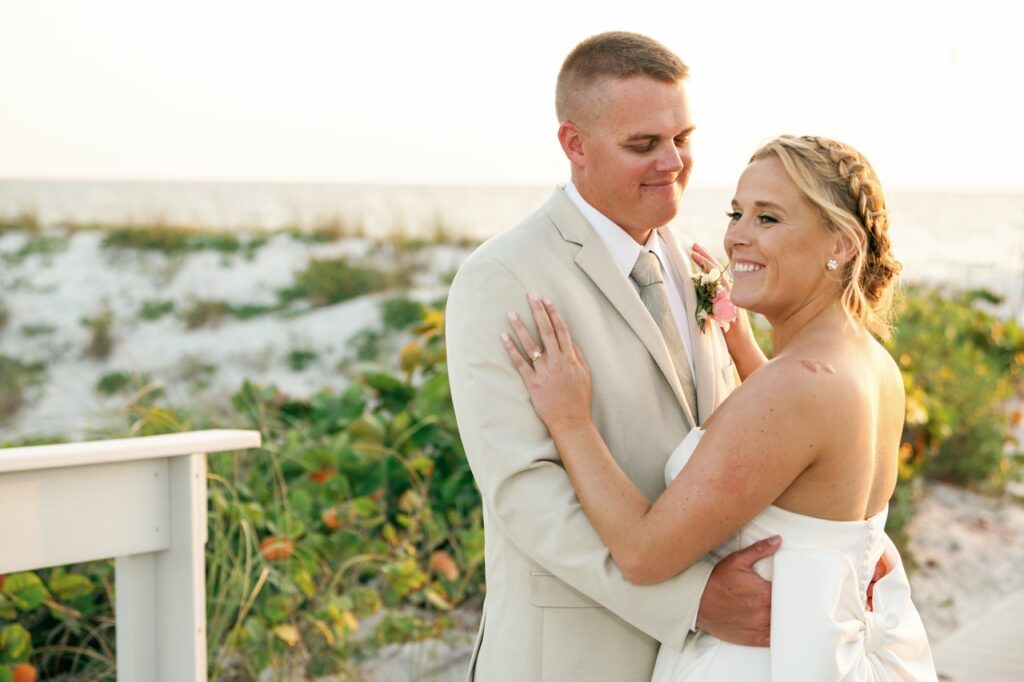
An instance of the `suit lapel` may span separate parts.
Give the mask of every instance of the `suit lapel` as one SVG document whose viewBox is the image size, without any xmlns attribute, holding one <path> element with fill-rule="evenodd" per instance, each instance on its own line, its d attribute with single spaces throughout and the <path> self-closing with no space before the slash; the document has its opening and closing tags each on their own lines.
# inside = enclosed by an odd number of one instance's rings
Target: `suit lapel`
<svg viewBox="0 0 1024 682">
<path fill-rule="evenodd" d="M 685 397 L 673 364 L 659 329 L 630 282 L 624 275 L 602 240 L 578 211 L 561 189 L 557 189 L 544 208 L 553 221 L 565 240 L 581 246 L 575 258 L 576 264 L 593 282 L 639 338 L 665 377 L 691 427 L 697 424 Z"/>
<path fill-rule="evenodd" d="M 670 228 L 663 228 L 658 232 L 669 246 L 668 257 L 677 273 L 681 274 L 683 280 L 680 284 L 687 313 L 687 323 L 694 353 L 695 381 L 698 402 L 697 411 L 701 424 L 708 417 L 717 405 L 718 378 L 716 374 L 717 366 L 712 335 L 720 333 L 709 320 L 705 332 L 701 332 L 696 320 L 697 299 L 692 277 L 696 267 L 687 255 L 691 244 L 681 244 Z"/>
</svg>

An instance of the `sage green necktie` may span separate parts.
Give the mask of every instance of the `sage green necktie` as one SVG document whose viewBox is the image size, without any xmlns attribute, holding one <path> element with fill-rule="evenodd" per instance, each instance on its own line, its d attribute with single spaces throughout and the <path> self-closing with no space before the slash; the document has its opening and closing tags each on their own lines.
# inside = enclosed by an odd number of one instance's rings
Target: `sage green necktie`
<svg viewBox="0 0 1024 682">
<path fill-rule="evenodd" d="M 629 277 L 637 283 L 641 300 L 649 311 L 661 332 L 692 413 L 697 420 L 697 398 L 688 358 L 670 307 L 666 286 L 660 261 L 654 253 L 649 251 L 642 251 Z"/>
</svg>

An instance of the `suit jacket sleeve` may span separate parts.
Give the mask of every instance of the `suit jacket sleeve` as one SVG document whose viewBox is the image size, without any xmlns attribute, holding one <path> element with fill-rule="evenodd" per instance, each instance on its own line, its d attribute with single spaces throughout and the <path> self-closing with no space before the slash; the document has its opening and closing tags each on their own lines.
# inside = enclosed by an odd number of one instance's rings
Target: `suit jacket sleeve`
<svg viewBox="0 0 1024 682">
<path fill-rule="evenodd" d="M 502 263 L 476 255 L 464 264 L 453 284 L 448 301 L 446 327 L 450 384 L 461 437 L 490 519 L 524 553 L 555 576 L 657 640 L 676 649 L 681 648 L 695 618 L 702 592 L 713 567 L 703 560 L 672 579 L 653 586 L 637 586 L 626 581 L 584 513 L 545 426 L 535 414 L 526 388 L 500 342 L 500 333 L 509 330 L 505 313 L 515 309 L 533 328 L 524 287 Z"/>
</svg>

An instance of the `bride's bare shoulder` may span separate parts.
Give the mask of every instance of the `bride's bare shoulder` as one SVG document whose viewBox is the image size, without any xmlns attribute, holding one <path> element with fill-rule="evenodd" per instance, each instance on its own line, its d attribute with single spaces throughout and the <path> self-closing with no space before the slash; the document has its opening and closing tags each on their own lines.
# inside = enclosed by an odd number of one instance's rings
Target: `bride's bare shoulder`
<svg viewBox="0 0 1024 682">
<path fill-rule="evenodd" d="M 806 383 L 814 384 L 841 376 L 844 364 L 831 354 L 808 352 L 795 352 L 771 359 L 752 374 L 744 384 L 768 386 L 796 383 L 802 385 Z"/>
<path fill-rule="evenodd" d="M 807 416 L 814 415 L 824 418 L 833 417 L 840 418 L 851 411 L 858 411 L 858 407 L 865 401 L 868 392 L 862 367 L 854 367 L 855 363 L 846 361 L 842 354 L 830 353 L 797 352 L 772 359 L 748 377 L 737 394 L 747 393 L 746 398 L 752 402 L 764 404 L 770 403 Z"/>
</svg>

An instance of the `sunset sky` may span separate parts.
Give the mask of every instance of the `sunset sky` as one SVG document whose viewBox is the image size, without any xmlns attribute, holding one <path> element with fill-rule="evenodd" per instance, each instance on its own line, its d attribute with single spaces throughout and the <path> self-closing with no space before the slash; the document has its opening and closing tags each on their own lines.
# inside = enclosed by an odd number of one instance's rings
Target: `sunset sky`
<svg viewBox="0 0 1024 682">
<path fill-rule="evenodd" d="M 557 144 L 552 100 L 555 76 L 565 54 L 584 36 L 620 28 L 649 34 L 674 50 L 692 67 L 689 88 L 696 124 L 694 185 L 730 186 L 757 143 L 782 132 L 826 134 L 856 145 L 871 159 L 887 185 L 896 187 L 1024 191 L 1024 100 L 1019 83 L 1024 61 L 1017 11 L 996 0 L 920 2 L 627 2 L 616 11 L 595 9 L 593 2 L 324 2 L 64 0 L 0 0 L 0 179 L 32 178 L 242 180 L 397 183 L 546 184 L 566 178 L 566 163 Z"/>
</svg>

